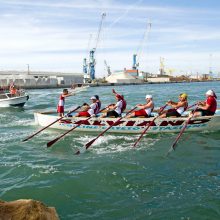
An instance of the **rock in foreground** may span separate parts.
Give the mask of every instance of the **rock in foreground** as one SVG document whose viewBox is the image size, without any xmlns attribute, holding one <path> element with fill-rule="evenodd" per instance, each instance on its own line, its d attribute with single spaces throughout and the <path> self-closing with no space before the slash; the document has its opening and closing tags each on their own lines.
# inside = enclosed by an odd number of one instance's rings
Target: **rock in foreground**
<svg viewBox="0 0 220 220">
<path fill-rule="evenodd" d="M 0 220 L 59 220 L 59 218 L 56 211 L 54 207 L 48 207 L 42 203 L 38 201 L 21 199 L 22 200 L 11 201 L 13 202 L 8 202 L 0 201 Z"/>
</svg>

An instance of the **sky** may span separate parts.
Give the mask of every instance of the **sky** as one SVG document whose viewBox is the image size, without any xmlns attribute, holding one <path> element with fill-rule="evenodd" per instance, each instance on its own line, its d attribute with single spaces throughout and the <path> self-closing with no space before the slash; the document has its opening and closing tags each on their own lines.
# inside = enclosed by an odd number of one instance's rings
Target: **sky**
<svg viewBox="0 0 220 220">
<path fill-rule="evenodd" d="M 139 70 L 157 74 L 160 67 L 160 58 L 164 60 L 165 69 L 169 70 L 178 75 L 187 74 L 189 75 L 207 73 L 211 70 L 215 74 L 220 73 L 220 0 L 214 0 L 132 0 L 27 0 L 0 0 L 0 70 L 26 70 L 30 66 L 30 71 L 50 71 L 73 72 L 82 73 L 83 58 L 88 58 L 90 49 L 97 45 L 95 56 L 96 60 L 96 77 L 102 77 L 108 74 L 104 63 L 105 59 L 112 71 L 116 71 L 131 68 L 133 63 L 132 56 L 137 52 L 139 63 Z M 102 13 L 106 13 L 98 43 L 96 41 Z"/>
</svg>

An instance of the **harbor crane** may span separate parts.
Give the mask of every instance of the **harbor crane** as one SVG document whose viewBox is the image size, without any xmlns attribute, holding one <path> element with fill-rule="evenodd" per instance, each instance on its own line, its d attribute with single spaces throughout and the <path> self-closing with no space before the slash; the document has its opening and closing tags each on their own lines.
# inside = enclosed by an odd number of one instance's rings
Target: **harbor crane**
<svg viewBox="0 0 220 220">
<path fill-rule="evenodd" d="M 106 60 L 104 60 L 104 63 L 109 77 L 111 74 L 110 66 L 108 65 L 107 64 Z"/>
<path fill-rule="evenodd" d="M 89 78 L 85 75 L 88 75 L 88 67 L 87 60 L 85 57 L 83 60 L 83 69 L 84 77 Z M 92 34 L 90 34 L 90 35 L 87 47 L 86 54 L 86 56 L 89 52 L 90 45 L 92 37 Z"/>
<path fill-rule="evenodd" d="M 95 42 L 95 46 L 89 51 L 89 62 L 87 65 L 87 61 L 84 57 L 83 64 L 84 82 L 90 82 L 95 79 L 95 68 L 96 62 L 95 57 L 95 53 L 97 49 L 99 41 L 100 41 L 100 35 L 102 30 L 103 22 L 106 16 L 106 13 L 102 13 L 101 19 L 98 30 L 97 35 Z"/>
<path fill-rule="evenodd" d="M 134 70 L 138 70 L 140 60 L 144 45 L 146 43 L 151 29 L 152 24 L 148 19 L 146 29 L 144 33 L 137 49 L 137 53 L 133 55 L 133 64 L 132 69 Z"/>
<path fill-rule="evenodd" d="M 165 59 L 162 57 L 160 57 L 160 67 L 159 71 L 160 75 L 164 75 L 165 73 L 165 64 L 164 63 Z"/>
</svg>

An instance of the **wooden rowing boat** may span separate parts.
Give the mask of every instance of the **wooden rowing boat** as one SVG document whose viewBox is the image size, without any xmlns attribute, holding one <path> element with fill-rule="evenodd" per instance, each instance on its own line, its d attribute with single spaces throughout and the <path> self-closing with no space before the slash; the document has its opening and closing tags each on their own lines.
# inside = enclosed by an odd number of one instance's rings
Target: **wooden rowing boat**
<svg viewBox="0 0 220 220">
<path fill-rule="evenodd" d="M 73 117 L 66 117 L 52 125 L 51 128 L 57 129 L 68 130 L 81 123 L 81 125 L 75 129 L 78 131 L 93 132 L 100 132 L 104 130 L 115 122 L 118 118 L 105 118 L 95 117 L 90 119 L 86 121 L 87 118 Z M 135 134 L 142 133 L 145 128 L 150 124 L 154 117 L 148 118 L 138 118 L 122 119 L 117 125 L 112 127 L 108 132 L 111 133 L 124 133 Z M 159 118 L 152 123 L 147 133 L 173 132 L 179 132 L 189 118 L 185 117 L 179 117 L 177 118 Z M 216 130 L 220 130 L 220 110 L 218 110 L 214 116 L 205 116 L 191 119 L 186 129 L 188 131 L 193 131 Z M 42 126 L 46 126 L 58 119 L 58 116 L 51 112 L 39 112 L 34 114 L 36 124 Z"/>
</svg>

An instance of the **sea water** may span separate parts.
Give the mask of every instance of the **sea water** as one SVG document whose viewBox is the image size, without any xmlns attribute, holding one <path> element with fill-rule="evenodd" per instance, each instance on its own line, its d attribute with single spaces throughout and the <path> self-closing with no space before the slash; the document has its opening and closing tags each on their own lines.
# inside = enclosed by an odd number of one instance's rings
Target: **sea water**
<svg viewBox="0 0 220 220">
<path fill-rule="evenodd" d="M 176 219 L 184 220 L 189 219 L 220 219 L 220 131 L 216 132 L 211 131 L 184 133 L 179 142 L 175 151 L 166 158 L 166 155 L 177 135 L 176 133 L 162 134 L 146 134 L 135 149 L 131 147 L 140 135 L 116 134 L 106 134 L 98 139 L 85 153 L 78 156 L 74 155 L 75 151 L 99 134 L 73 131 L 50 148 L 46 148 L 46 143 L 60 135 L 63 131 L 47 129 L 27 142 L 21 141 L 41 127 L 35 125 L 33 113 L 39 111 L 55 111 L 61 89 L 28 90 L 30 98 L 24 108 L 0 108 L 0 199 L 8 201 L 20 199 L 33 199 L 43 201 L 46 205 L 55 207 L 60 218 L 64 220 L 79 219 Z M 146 94 L 152 94 L 157 107 L 163 106 L 167 100 L 177 101 L 179 94 L 184 92 L 188 94 L 189 105 L 194 104 L 197 100 L 205 100 L 205 92 L 209 89 L 214 89 L 220 98 L 220 82 L 196 83 L 155 84 L 120 86 L 114 88 L 117 92 L 123 94 L 127 101 L 129 109 L 139 103 L 144 103 Z M 90 87 L 89 89 L 66 99 L 65 109 L 69 110 L 85 102 L 89 103 L 92 95 L 99 95 L 103 106 L 116 102 L 111 87 Z"/>
</svg>

